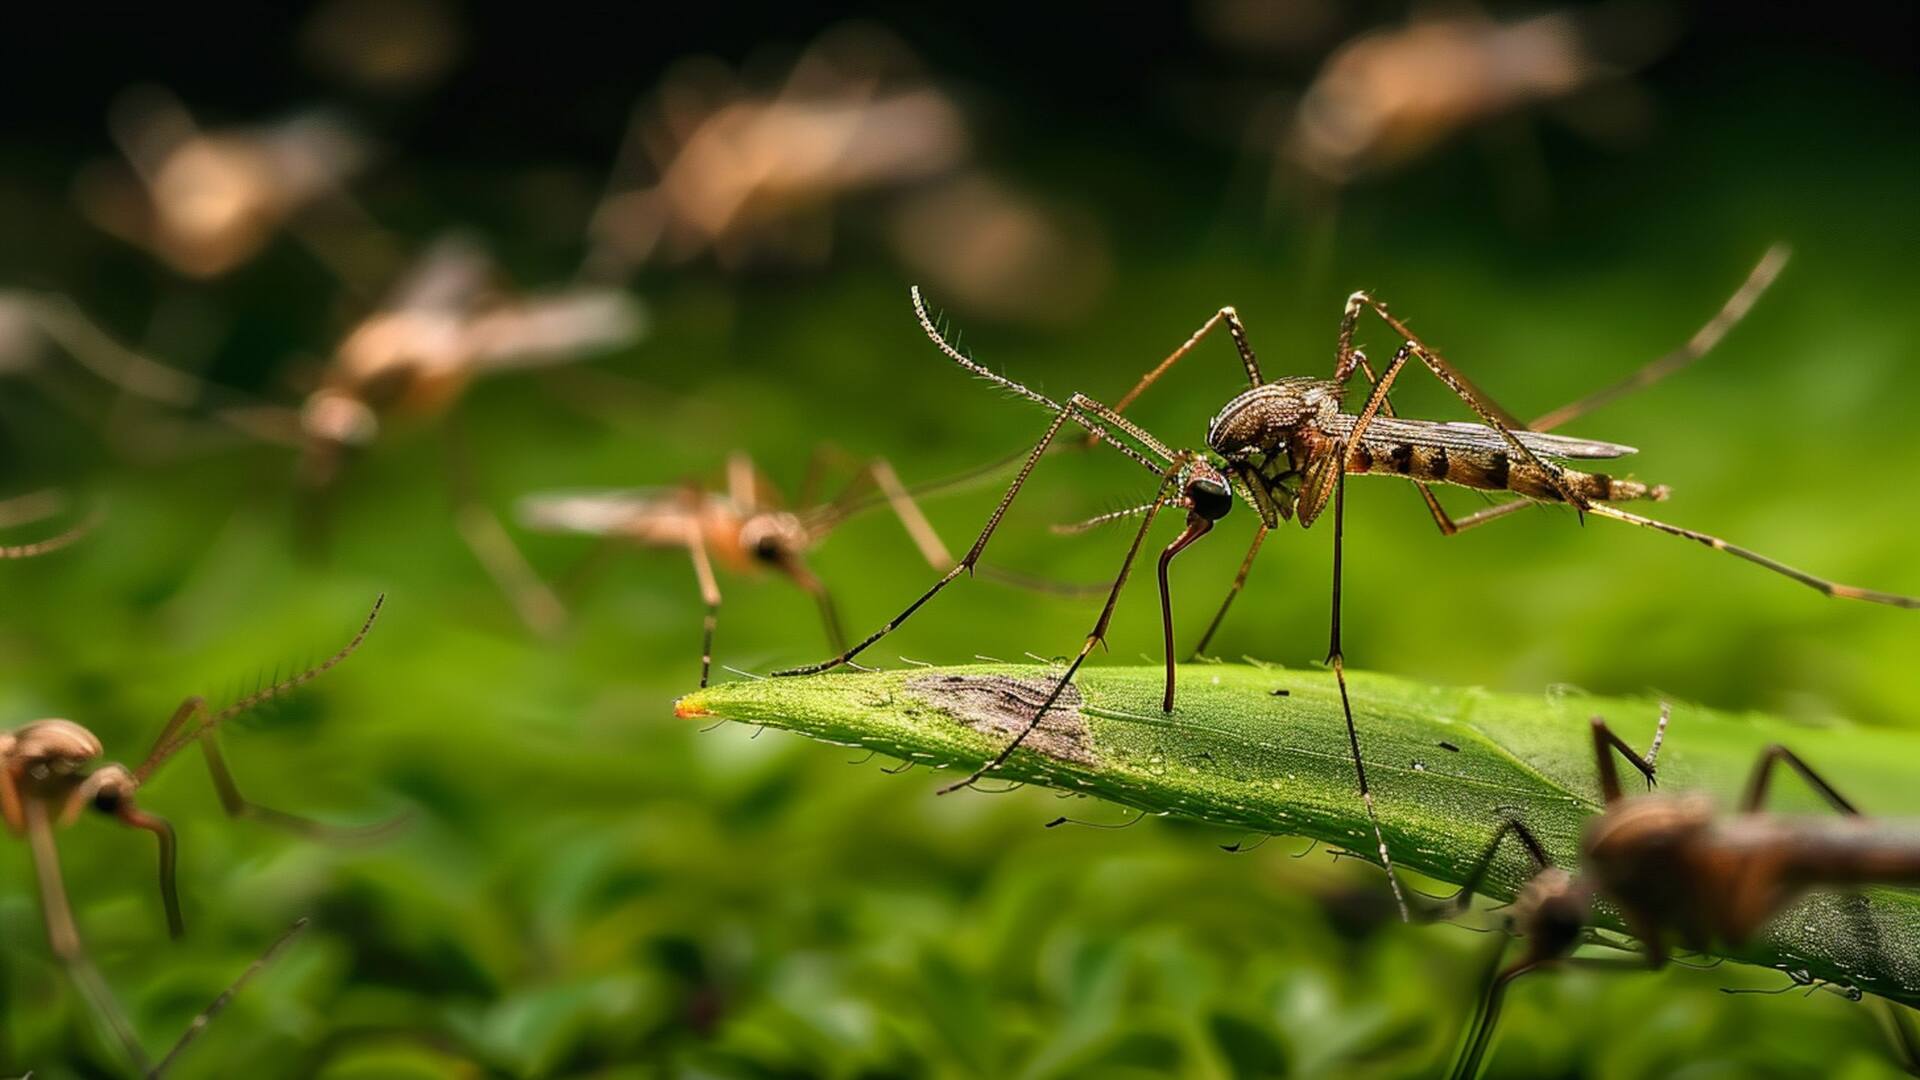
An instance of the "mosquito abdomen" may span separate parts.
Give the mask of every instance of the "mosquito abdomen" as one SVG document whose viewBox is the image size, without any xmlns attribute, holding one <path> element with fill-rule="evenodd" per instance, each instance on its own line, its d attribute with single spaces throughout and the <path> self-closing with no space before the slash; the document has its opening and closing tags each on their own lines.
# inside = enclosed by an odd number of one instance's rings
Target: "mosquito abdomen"
<svg viewBox="0 0 1920 1080">
<path fill-rule="evenodd" d="M 1481 490 L 1508 491 L 1538 501 L 1563 502 L 1560 490 L 1546 471 L 1503 450 L 1464 449 L 1395 441 L 1363 439 L 1355 451 L 1350 472 L 1396 475 L 1419 481 L 1447 483 Z M 1601 474 L 1561 468 L 1558 476 L 1566 488 L 1585 500 L 1610 502 L 1666 498 L 1668 489 Z"/>
</svg>

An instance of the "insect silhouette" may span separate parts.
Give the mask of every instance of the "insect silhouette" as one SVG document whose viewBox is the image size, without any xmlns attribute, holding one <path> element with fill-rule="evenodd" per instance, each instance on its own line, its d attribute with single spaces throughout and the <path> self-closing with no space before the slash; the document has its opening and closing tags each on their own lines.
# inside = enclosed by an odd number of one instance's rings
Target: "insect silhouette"
<svg viewBox="0 0 1920 1080">
<path fill-rule="evenodd" d="M 1504 22 L 1476 13 L 1418 16 L 1404 25 L 1368 31 L 1335 49 L 1302 95 L 1282 151 L 1295 165 L 1324 182 L 1336 185 L 1411 162 L 1463 130 L 1492 128 L 1496 122 L 1553 104 L 1570 120 L 1616 131 L 1647 112 L 1642 96 L 1625 80 L 1628 72 L 1658 55 L 1662 35 L 1642 22 L 1636 34 L 1587 12 L 1557 11 Z"/>
<path fill-rule="evenodd" d="M 1029 724 L 982 768 L 948 790 L 971 784 L 1000 765 L 1031 733 L 1095 646 L 1103 642 L 1115 605 L 1155 518 L 1163 508 L 1185 511 L 1185 529 L 1161 552 L 1158 565 L 1166 671 L 1163 709 L 1172 712 L 1176 669 L 1167 568 L 1174 557 L 1212 530 L 1239 497 L 1260 518 L 1252 544 L 1213 626 L 1223 619 L 1268 532 L 1290 518 L 1309 528 L 1331 504 L 1334 538 L 1330 640 L 1327 659 L 1339 686 L 1359 792 L 1373 826 L 1380 862 L 1390 869 L 1392 860 L 1379 828 L 1345 682 L 1341 632 L 1342 543 L 1345 479 L 1349 473 L 1395 476 L 1414 482 L 1442 533 L 1451 536 L 1529 505 L 1554 503 L 1690 539 L 1751 561 L 1832 595 L 1912 607 L 1920 600 L 1830 582 L 1708 535 L 1621 510 L 1613 502 L 1665 499 L 1667 488 L 1569 468 L 1560 461 L 1616 458 L 1634 452 L 1628 446 L 1532 431 L 1492 401 L 1367 292 L 1350 295 L 1340 324 L 1333 378 L 1289 377 L 1266 381 L 1236 310 L 1223 307 L 1111 408 L 1078 392 L 1061 404 L 979 364 L 946 341 L 915 289 L 914 306 L 922 328 L 945 356 L 975 374 L 1049 409 L 1053 418 L 965 558 L 879 630 L 828 661 L 775 674 L 806 675 L 844 664 L 896 628 L 978 561 L 1016 495 L 1069 420 L 1155 476 L 1159 487 L 1150 503 L 1094 520 L 1143 517 L 1093 629 Z M 1250 387 L 1227 403 L 1209 424 L 1205 450 L 1175 450 L 1123 416 L 1121 411 L 1216 328 L 1225 325 L 1237 350 Z M 1606 389 L 1549 414 L 1551 423 L 1564 423 L 1634 387 L 1660 379 L 1705 353 L 1741 318 L 1784 265 L 1785 250 L 1769 251 L 1719 313 L 1679 349 Z M 1396 419 L 1386 396 L 1408 361 L 1416 360 L 1473 409 L 1481 424 Z M 1371 310 L 1404 341 L 1377 376 L 1354 340 L 1360 317 Z M 1518 496 L 1455 521 L 1431 490 L 1436 482 Z M 1359 373 L 1373 384 L 1363 406 L 1354 413 L 1342 409 L 1346 384 Z"/>
<path fill-rule="evenodd" d="M 259 805 L 242 795 L 216 743 L 220 725 L 301 687 L 345 660 L 365 641 L 385 597 L 380 598 L 353 639 L 336 654 L 312 668 L 258 690 L 213 713 L 201 696 L 187 698 L 174 712 L 146 757 L 132 769 L 117 763 L 98 763 L 104 746 L 90 730 L 68 719 L 41 719 L 0 734 L 0 815 L 9 831 L 28 840 L 51 950 L 134 1061 L 145 1071 L 147 1057 L 126 1016 L 86 952 L 67 895 L 56 848 L 56 829 L 73 824 L 89 811 L 125 826 L 154 834 L 158 846 L 158 880 L 170 936 L 178 938 L 185 930 L 176 881 L 177 841 L 169 822 L 138 805 L 137 792 L 168 760 L 191 744 L 199 744 L 223 808 L 232 817 L 254 819 L 318 839 L 349 841 L 380 836 L 401 824 L 402 818 L 358 828 L 336 828 Z"/>
<path fill-rule="evenodd" d="M 721 594 L 713 567 L 716 561 L 734 570 L 769 569 L 780 573 L 815 600 L 831 648 L 844 649 L 844 635 L 829 590 L 808 564 L 807 554 L 848 518 L 884 503 L 891 509 L 928 563 L 938 570 L 953 565 L 952 556 L 918 506 L 916 497 L 953 490 L 1005 469 L 1009 462 L 1003 459 L 957 476 L 908 489 L 888 462 L 877 458 L 861 462 L 855 475 L 832 500 L 813 503 L 827 459 L 838 454 L 820 447 L 807 467 L 798 509 L 789 509 L 772 483 L 744 452 L 732 455 L 727 466 L 727 490 L 722 494 L 691 483 L 680 487 L 567 491 L 529 495 L 520 502 L 519 518 L 530 529 L 616 538 L 646 548 L 687 550 L 707 610 L 703 619 L 700 686 L 708 685 Z M 1073 589 L 989 566 L 980 572 L 1008 583 L 1041 590 L 1069 591 Z"/>
<path fill-rule="evenodd" d="M 1792 751 L 1775 743 L 1762 750 L 1734 815 L 1720 815 L 1706 795 L 1652 793 L 1656 759 L 1669 716 L 1664 706 L 1651 750 L 1641 758 L 1598 716 L 1591 720 L 1596 770 L 1604 809 L 1583 828 L 1579 874 L 1555 867 L 1532 830 L 1517 816 L 1501 823 L 1451 903 L 1462 911 L 1486 876 L 1504 842 L 1510 838 L 1522 845 L 1535 871 L 1513 904 L 1512 921 L 1526 941 L 1521 957 L 1493 973 L 1452 1075 L 1460 1079 L 1474 1076 L 1489 1045 L 1507 986 L 1524 973 L 1567 962 L 1588 936 L 1596 896 L 1617 909 L 1630 932 L 1642 943 L 1647 966 L 1664 966 L 1672 938 L 1692 950 L 1743 945 L 1804 891 L 1812 887 L 1878 884 L 1920 884 L 1920 840 L 1911 829 L 1870 820 Z M 1842 817 L 1771 814 L 1764 809 L 1775 769 L 1783 764 L 1798 774 Z M 1649 793 L 1625 796 L 1613 755 L 1617 752 L 1648 780 Z"/>
<path fill-rule="evenodd" d="M 299 405 L 279 404 L 205 381 L 120 345 L 67 297 L 21 293 L 0 295 L 2 301 L 94 374 L 142 400 L 209 418 L 251 440 L 295 450 L 302 542 L 312 549 L 324 549 L 331 500 L 352 458 L 368 449 L 392 428 L 440 420 L 450 460 L 465 466 L 451 412 L 476 379 L 565 364 L 636 341 L 646 330 L 645 309 L 619 289 L 583 286 L 521 296 L 496 281 L 496 267 L 477 241 L 455 234 L 430 245 L 376 307 L 344 335 Z M 553 633 L 565 619 L 565 609 L 533 574 L 498 519 L 470 492 L 466 468 L 454 473 L 455 523 L 471 551 L 532 630 Z"/>
<path fill-rule="evenodd" d="M 84 215 L 104 231 L 147 250 L 180 273 L 199 278 L 218 277 L 253 259 L 281 230 L 289 230 L 336 271 L 363 261 L 376 232 L 346 195 L 344 184 L 371 157 L 366 143 L 334 117 L 318 112 L 258 127 L 202 130 L 184 105 L 168 91 L 150 86 L 128 90 L 115 101 L 108 115 L 109 130 L 125 158 L 125 166 L 101 162 L 81 172 L 74 189 Z"/>
</svg>

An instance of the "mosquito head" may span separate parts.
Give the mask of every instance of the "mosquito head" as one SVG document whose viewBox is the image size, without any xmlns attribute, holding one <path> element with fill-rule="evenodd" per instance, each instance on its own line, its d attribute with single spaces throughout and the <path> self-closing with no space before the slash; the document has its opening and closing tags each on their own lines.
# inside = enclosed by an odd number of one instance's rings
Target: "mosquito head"
<svg viewBox="0 0 1920 1080">
<path fill-rule="evenodd" d="M 98 812 L 110 816 L 120 816 L 131 804 L 132 799 L 139 786 L 139 782 L 132 772 L 119 763 L 104 765 L 89 775 L 81 786 L 76 808 L 81 804 L 89 805 Z"/>
<path fill-rule="evenodd" d="M 371 407 L 354 395 L 332 388 L 324 388 L 310 395 L 302 405 L 300 413 L 301 427 L 311 439 L 330 445 L 348 447 L 364 446 L 376 438 L 380 429 L 379 418 Z"/>
<path fill-rule="evenodd" d="M 1570 954 L 1580 942 L 1591 917 L 1592 898 L 1590 890 L 1577 878 L 1557 867 L 1547 867 L 1530 879 L 1517 896 L 1512 907 L 1512 921 L 1516 929 L 1526 936 L 1531 954 L 1540 959 L 1558 958 Z"/>
<path fill-rule="evenodd" d="M 1284 453 L 1301 429 L 1314 427 L 1338 413 L 1342 401 L 1339 384 L 1306 377 L 1288 377 L 1255 387 L 1233 398 L 1211 422 L 1207 436 L 1208 447 L 1230 461 L 1242 460 L 1252 456 Z"/>
<path fill-rule="evenodd" d="M 1220 520 L 1233 508 L 1234 497 L 1232 487 L 1226 476 L 1213 464 L 1200 459 L 1191 466 L 1183 486 L 1183 501 L 1191 512 L 1210 522 Z"/>
<path fill-rule="evenodd" d="M 793 514 L 784 512 L 770 512 L 753 515 L 743 522 L 739 534 L 739 545 L 757 561 L 769 565 L 784 565 L 808 546 L 808 532 L 800 518 Z"/>
</svg>

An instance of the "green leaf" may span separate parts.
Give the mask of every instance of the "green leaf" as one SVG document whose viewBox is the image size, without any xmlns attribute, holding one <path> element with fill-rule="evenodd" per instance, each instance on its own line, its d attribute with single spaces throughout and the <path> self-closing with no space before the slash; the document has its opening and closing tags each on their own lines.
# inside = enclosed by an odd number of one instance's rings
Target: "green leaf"
<svg viewBox="0 0 1920 1080">
<path fill-rule="evenodd" d="M 1363 854 L 1373 849 L 1357 792 L 1336 685 L 1328 673 L 1228 665 L 1188 666 L 1171 716 L 1160 711 L 1162 670 L 1148 667 L 1087 669 L 997 776 L 1093 795 L 1152 812 L 1183 815 L 1234 828 L 1315 838 Z M 1517 813 L 1534 828 L 1558 865 L 1576 866 L 1581 825 L 1599 809 L 1588 718 L 1601 714 L 1630 742 L 1644 747 L 1657 721 L 1658 701 L 1553 693 L 1529 696 L 1426 685 L 1374 673 L 1349 673 L 1354 711 L 1385 837 L 1398 864 L 1443 881 L 1459 883 L 1503 817 Z M 1002 748 L 1058 675 L 1036 666 L 984 665 L 735 682 L 682 698 L 677 713 L 778 727 L 941 767 L 975 769 Z M 1920 817 L 1920 787 L 1912 780 L 1920 736 L 1871 728 L 1798 726 L 1756 715 L 1735 716 L 1677 703 L 1659 765 L 1662 791 L 1705 790 L 1729 806 L 1765 744 L 1790 745 L 1868 814 Z M 1920 1004 L 1920 892 L 1873 888 L 1810 894 L 1776 919 L 1762 937 L 1727 955 L 1730 959 L 1797 970 L 1911 1004 Z M 1495 900 L 1510 900 L 1531 869 L 1519 851 L 1507 850 L 1481 888 Z M 1789 812 L 1832 812 L 1784 776 L 1772 806 Z M 1623 929 L 1611 910 L 1601 910 L 1599 925 Z"/>
</svg>

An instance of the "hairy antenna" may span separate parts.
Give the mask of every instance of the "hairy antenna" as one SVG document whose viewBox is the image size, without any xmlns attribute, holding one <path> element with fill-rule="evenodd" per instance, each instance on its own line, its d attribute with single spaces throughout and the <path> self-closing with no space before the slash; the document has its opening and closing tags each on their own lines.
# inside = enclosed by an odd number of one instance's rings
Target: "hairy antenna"
<svg viewBox="0 0 1920 1080">
<path fill-rule="evenodd" d="M 183 729 L 172 738 L 158 745 L 134 773 L 136 779 L 144 782 L 161 764 L 184 747 L 230 719 L 260 706 L 308 683 L 339 664 L 355 652 L 369 634 L 383 606 L 385 597 L 383 592 L 378 597 L 358 632 L 343 648 L 321 663 L 283 680 L 276 681 L 238 700 L 197 724 Z"/>
<path fill-rule="evenodd" d="M 950 359 L 977 375 L 1031 400 L 1055 412 L 1061 411 L 1062 406 L 1044 395 L 989 369 L 973 360 L 947 341 L 930 315 L 919 287 L 915 285 L 910 288 L 912 303 L 918 320 L 923 330 L 940 351 Z"/>
</svg>

